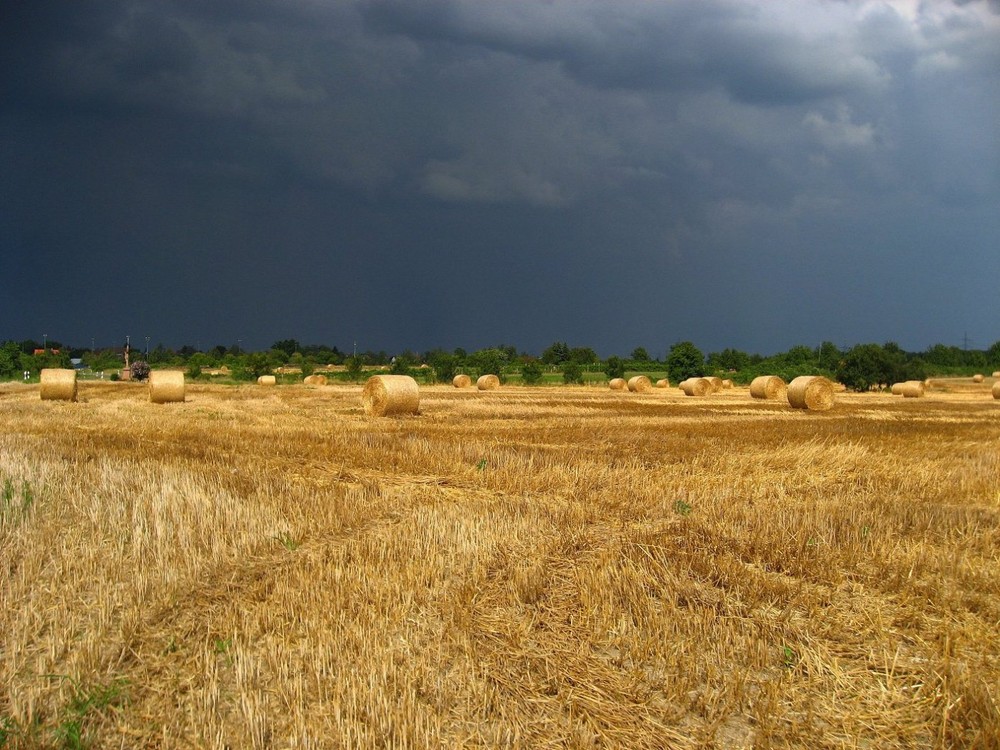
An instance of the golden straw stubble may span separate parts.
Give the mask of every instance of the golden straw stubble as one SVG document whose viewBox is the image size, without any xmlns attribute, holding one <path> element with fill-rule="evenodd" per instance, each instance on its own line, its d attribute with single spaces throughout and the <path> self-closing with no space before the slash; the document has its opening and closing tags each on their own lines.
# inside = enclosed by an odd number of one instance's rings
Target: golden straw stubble
<svg viewBox="0 0 1000 750">
<path fill-rule="evenodd" d="M 795 408 L 816 411 L 825 411 L 831 409 L 834 404 L 834 384 L 828 379 L 821 376 L 801 376 L 796 378 L 788 385 L 787 394 L 789 405 Z"/>
<path fill-rule="evenodd" d="M 185 377 L 183 371 L 152 370 L 149 374 L 149 390 L 150 402 L 159 404 L 185 401 Z"/>
<path fill-rule="evenodd" d="M 77 373 L 74 369 L 51 368 L 43 368 L 40 374 L 40 399 L 45 400 L 56 400 L 77 401 Z"/>
<path fill-rule="evenodd" d="M 780 377 L 771 375 L 767 375 L 754 378 L 750 385 L 750 395 L 756 399 L 774 400 L 783 398 L 786 393 L 786 384 Z"/>
</svg>

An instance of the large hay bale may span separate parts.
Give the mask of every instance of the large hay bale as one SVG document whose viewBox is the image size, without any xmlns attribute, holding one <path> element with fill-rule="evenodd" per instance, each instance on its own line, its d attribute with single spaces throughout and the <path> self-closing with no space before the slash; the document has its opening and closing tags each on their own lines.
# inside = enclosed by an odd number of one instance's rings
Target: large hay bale
<svg viewBox="0 0 1000 750">
<path fill-rule="evenodd" d="M 54 400 L 77 401 L 77 372 L 72 369 L 50 368 L 43 368 L 40 374 L 40 399 L 45 400 Z"/>
<path fill-rule="evenodd" d="M 265 386 L 276 386 L 276 377 L 273 375 L 260 375 L 257 380 L 258 385 Z"/>
<path fill-rule="evenodd" d="M 720 392 L 723 388 L 723 382 L 722 378 L 715 376 L 707 376 L 705 379 L 709 381 L 711 388 L 711 393 L 716 393 Z"/>
<path fill-rule="evenodd" d="M 614 378 L 609 381 L 609 387 L 611 390 L 620 391 L 627 389 L 627 381 L 623 378 Z"/>
<path fill-rule="evenodd" d="M 658 379 L 655 383 L 655 387 L 660 388 L 669 388 L 670 384 L 668 379 Z"/>
<path fill-rule="evenodd" d="M 158 404 L 180 402 L 185 402 L 185 376 L 183 371 L 151 370 L 149 376 L 149 390 L 150 402 Z"/>
<path fill-rule="evenodd" d="M 788 402 L 793 408 L 806 409 L 813 411 L 825 411 L 831 409 L 834 403 L 834 392 L 833 383 L 827 378 L 820 376 L 801 376 L 794 379 L 787 387 L 787 396 Z"/>
<path fill-rule="evenodd" d="M 992 395 L 994 399 L 1000 400 L 1000 380 L 999 380 L 993 384 L 992 389 Z"/>
<path fill-rule="evenodd" d="M 642 375 L 638 375 L 631 378 L 627 381 L 627 387 L 630 392 L 644 392 L 652 389 L 652 383 L 649 377 Z"/>
<path fill-rule="evenodd" d="M 494 390 L 499 389 L 501 384 L 498 376 L 494 374 L 481 375 L 477 380 L 477 389 L 481 391 L 488 390 Z"/>
<path fill-rule="evenodd" d="M 907 381 L 901 384 L 902 386 L 900 393 L 905 398 L 919 398 L 925 396 L 925 389 L 923 381 Z"/>
<path fill-rule="evenodd" d="M 734 384 L 733 380 L 729 379 L 722 379 L 722 388 L 727 390 L 734 388 Z"/>
<path fill-rule="evenodd" d="M 306 385 L 320 386 L 328 384 L 328 377 L 322 374 L 312 374 L 305 377 L 303 381 Z"/>
<path fill-rule="evenodd" d="M 905 382 L 899 382 L 891 384 L 890 391 L 892 395 L 902 395 Z"/>
<path fill-rule="evenodd" d="M 700 377 L 686 379 L 679 384 L 680 389 L 688 396 L 706 396 L 713 392 L 712 385 L 708 378 Z"/>
<path fill-rule="evenodd" d="M 370 416 L 385 416 L 401 414 L 416 414 L 419 409 L 419 389 L 417 383 L 412 377 L 404 375 L 377 375 L 369 378 L 364 385 L 362 393 L 362 401 L 365 412 Z"/>
<path fill-rule="evenodd" d="M 459 374 L 454 376 L 453 381 L 453 386 L 456 388 L 466 388 L 471 386 L 472 382 L 471 377 L 466 374 Z"/>
<path fill-rule="evenodd" d="M 750 394 L 753 398 L 769 400 L 782 399 L 786 394 L 786 385 L 780 377 L 776 376 L 759 376 L 752 381 L 750 387 Z"/>
<path fill-rule="evenodd" d="M 972 378 L 973 382 L 978 383 L 982 383 L 984 380 L 984 376 L 981 374 L 977 373 Z"/>
</svg>

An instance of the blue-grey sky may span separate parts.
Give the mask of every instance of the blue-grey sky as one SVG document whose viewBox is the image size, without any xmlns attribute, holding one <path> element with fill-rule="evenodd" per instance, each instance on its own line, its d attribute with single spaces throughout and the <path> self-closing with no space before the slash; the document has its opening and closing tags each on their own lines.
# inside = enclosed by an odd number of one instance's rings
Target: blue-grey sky
<svg viewBox="0 0 1000 750">
<path fill-rule="evenodd" d="M 63 2 L 0 2 L 0 336 L 116 345 L 127 335 L 173 346 L 231 344 L 260 349 L 281 338 L 374 350 L 478 348 L 504 343 L 537 353 L 555 340 L 619 355 L 641 345 L 658 354 L 678 340 L 691 340 L 707 352 L 729 347 L 770 354 L 800 344 L 896 341 L 911 351 L 968 340 L 984 348 L 1000 337 L 1000 3 L 903 0 L 262 0 Z"/>
</svg>

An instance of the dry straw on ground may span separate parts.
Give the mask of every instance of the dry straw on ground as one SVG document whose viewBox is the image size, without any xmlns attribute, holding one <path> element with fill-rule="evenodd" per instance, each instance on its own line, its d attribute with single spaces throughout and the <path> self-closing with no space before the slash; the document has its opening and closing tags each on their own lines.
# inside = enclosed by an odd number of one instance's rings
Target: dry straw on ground
<svg viewBox="0 0 1000 750">
<path fill-rule="evenodd" d="M 827 378 L 820 376 L 800 376 L 791 381 L 787 389 L 787 396 L 789 405 L 795 408 L 813 411 L 825 411 L 831 409 L 834 404 L 834 390 L 833 383 Z"/>
<path fill-rule="evenodd" d="M 412 377 L 403 375 L 376 375 L 368 379 L 364 386 L 362 393 L 362 401 L 365 412 L 370 416 L 388 416 L 404 414 L 416 414 L 419 410 L 420 397 L 418 385 Z"/>
<path fill-rule="evenodd" d="M 455 388 L 467 388 L 471 386 L 472 382 L 471 377 L 466 374 L 458 374 L 454 376 L 452 383 Z"/>
<path fill-rule="evenodd" d="M 683 380 L 678 387 L 688 396 L 705 396 L 714 393 L 710 379 L 702 377 L 696 377 Z"/>
<path fill-rule="evenodd" d="M 276 376 L 272 375 L 260 375 L 257 380 L 258 385 L 265 386 L 276 386 Z"/>
<path fill-rule="evenodd" d="M 320 374 L 312 374 L 305 377 L 303 381 L 306 385 L 320 386 L 327 385 L 328 379 L 326 375 Z"/>
<path fill-rule="evenodd" d="M 664 378 L 665 379 L 658 379 L 655 383 L 655 387 L 660 388 L 669 388 L 670 384 L 668 379 Z"/>
<path fill-rule="evenodd" d="M 982 374 L 978 373 L 972 377 L 973 382 L 977 383 L 981 383 L 984 381 L 984 377 Z"/>
<path fill-rule="evenodd" d="M 772 400 L 785 398 L 786 392 L 786 385 L 780 377 L 771 375 L 766 375 L 754 378 L 750 385 L 750 394 L 753 398 L 758 399 Z"/>
<path fill-rule="evenodd" d="M 642 375 L 638 375 L 628 379 L 627 384 L 628 390 L 632 392 L 644 392 L 652 389 L 652 383 L 649 377 Z"/>
<path fill-rule="evenodd" d="M 45 400 L 56 400 L 77 401 L 77 371 L 70 369 L 46 368 L 41 370 L 40 377 L 40 399 Z"/>
<path fill-rule="evenodd" d="M 494 390 L 499 389 L 501 384 L 498 376 L 494 374 L 486 374 L 479 377 L 476 384 L 478 390 L 483 391 Z"/>
<path fill-rule="evenodd" d="M 902 387 L 900 393 L 904 398 L 920 398 L 925 396 L 925 387 L 922 381 L 907 381 L 902 383 Z"/>
<path fill-rule="evenodd" d="M 151 402 L 159 404 L 167 403 L 184 402 L 185 398 L 185 372 L 173 370 L 152 370 L 149 374 L 149 397 Z"/>
<path fill-rule="evenodd" d="M 622 391 L 627 389 L 627 381 L 623 378 L 614 378 L 609 381 L 609 389 L 616 391 Z"/>
</svg>

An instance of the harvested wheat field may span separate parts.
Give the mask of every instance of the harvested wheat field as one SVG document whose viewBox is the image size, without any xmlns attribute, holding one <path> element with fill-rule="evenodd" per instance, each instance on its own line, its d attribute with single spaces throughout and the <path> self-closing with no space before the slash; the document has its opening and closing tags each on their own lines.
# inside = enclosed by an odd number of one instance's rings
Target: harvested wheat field
<svg viewBox="0 0 1000 750">
<path fill-rule="evenodd" d="M 359 386 L 230 387 L 188 384 L 185 403 L 151 405 L 142 384 L 81 383 L 77 403 L 40 400 L 37 386 L 0 385 L 0 735 L 9 747 L 182 748 L 475 748 L 996 748 L 1000 744 L 1000 406 L 986 386 L 953 394 L 939 379 L 925 398 L 902 400 L 883 394 L 839 394 L 832 410 L 818 414 L 752 398 L 744 387 L 692 400 L 675 389 L 657 389 L 630 400 L 604 387 L 507 388 L 486 395 L 449 386 L 420 387 L 420 416 L 366 417 Z"/>
</svg>

